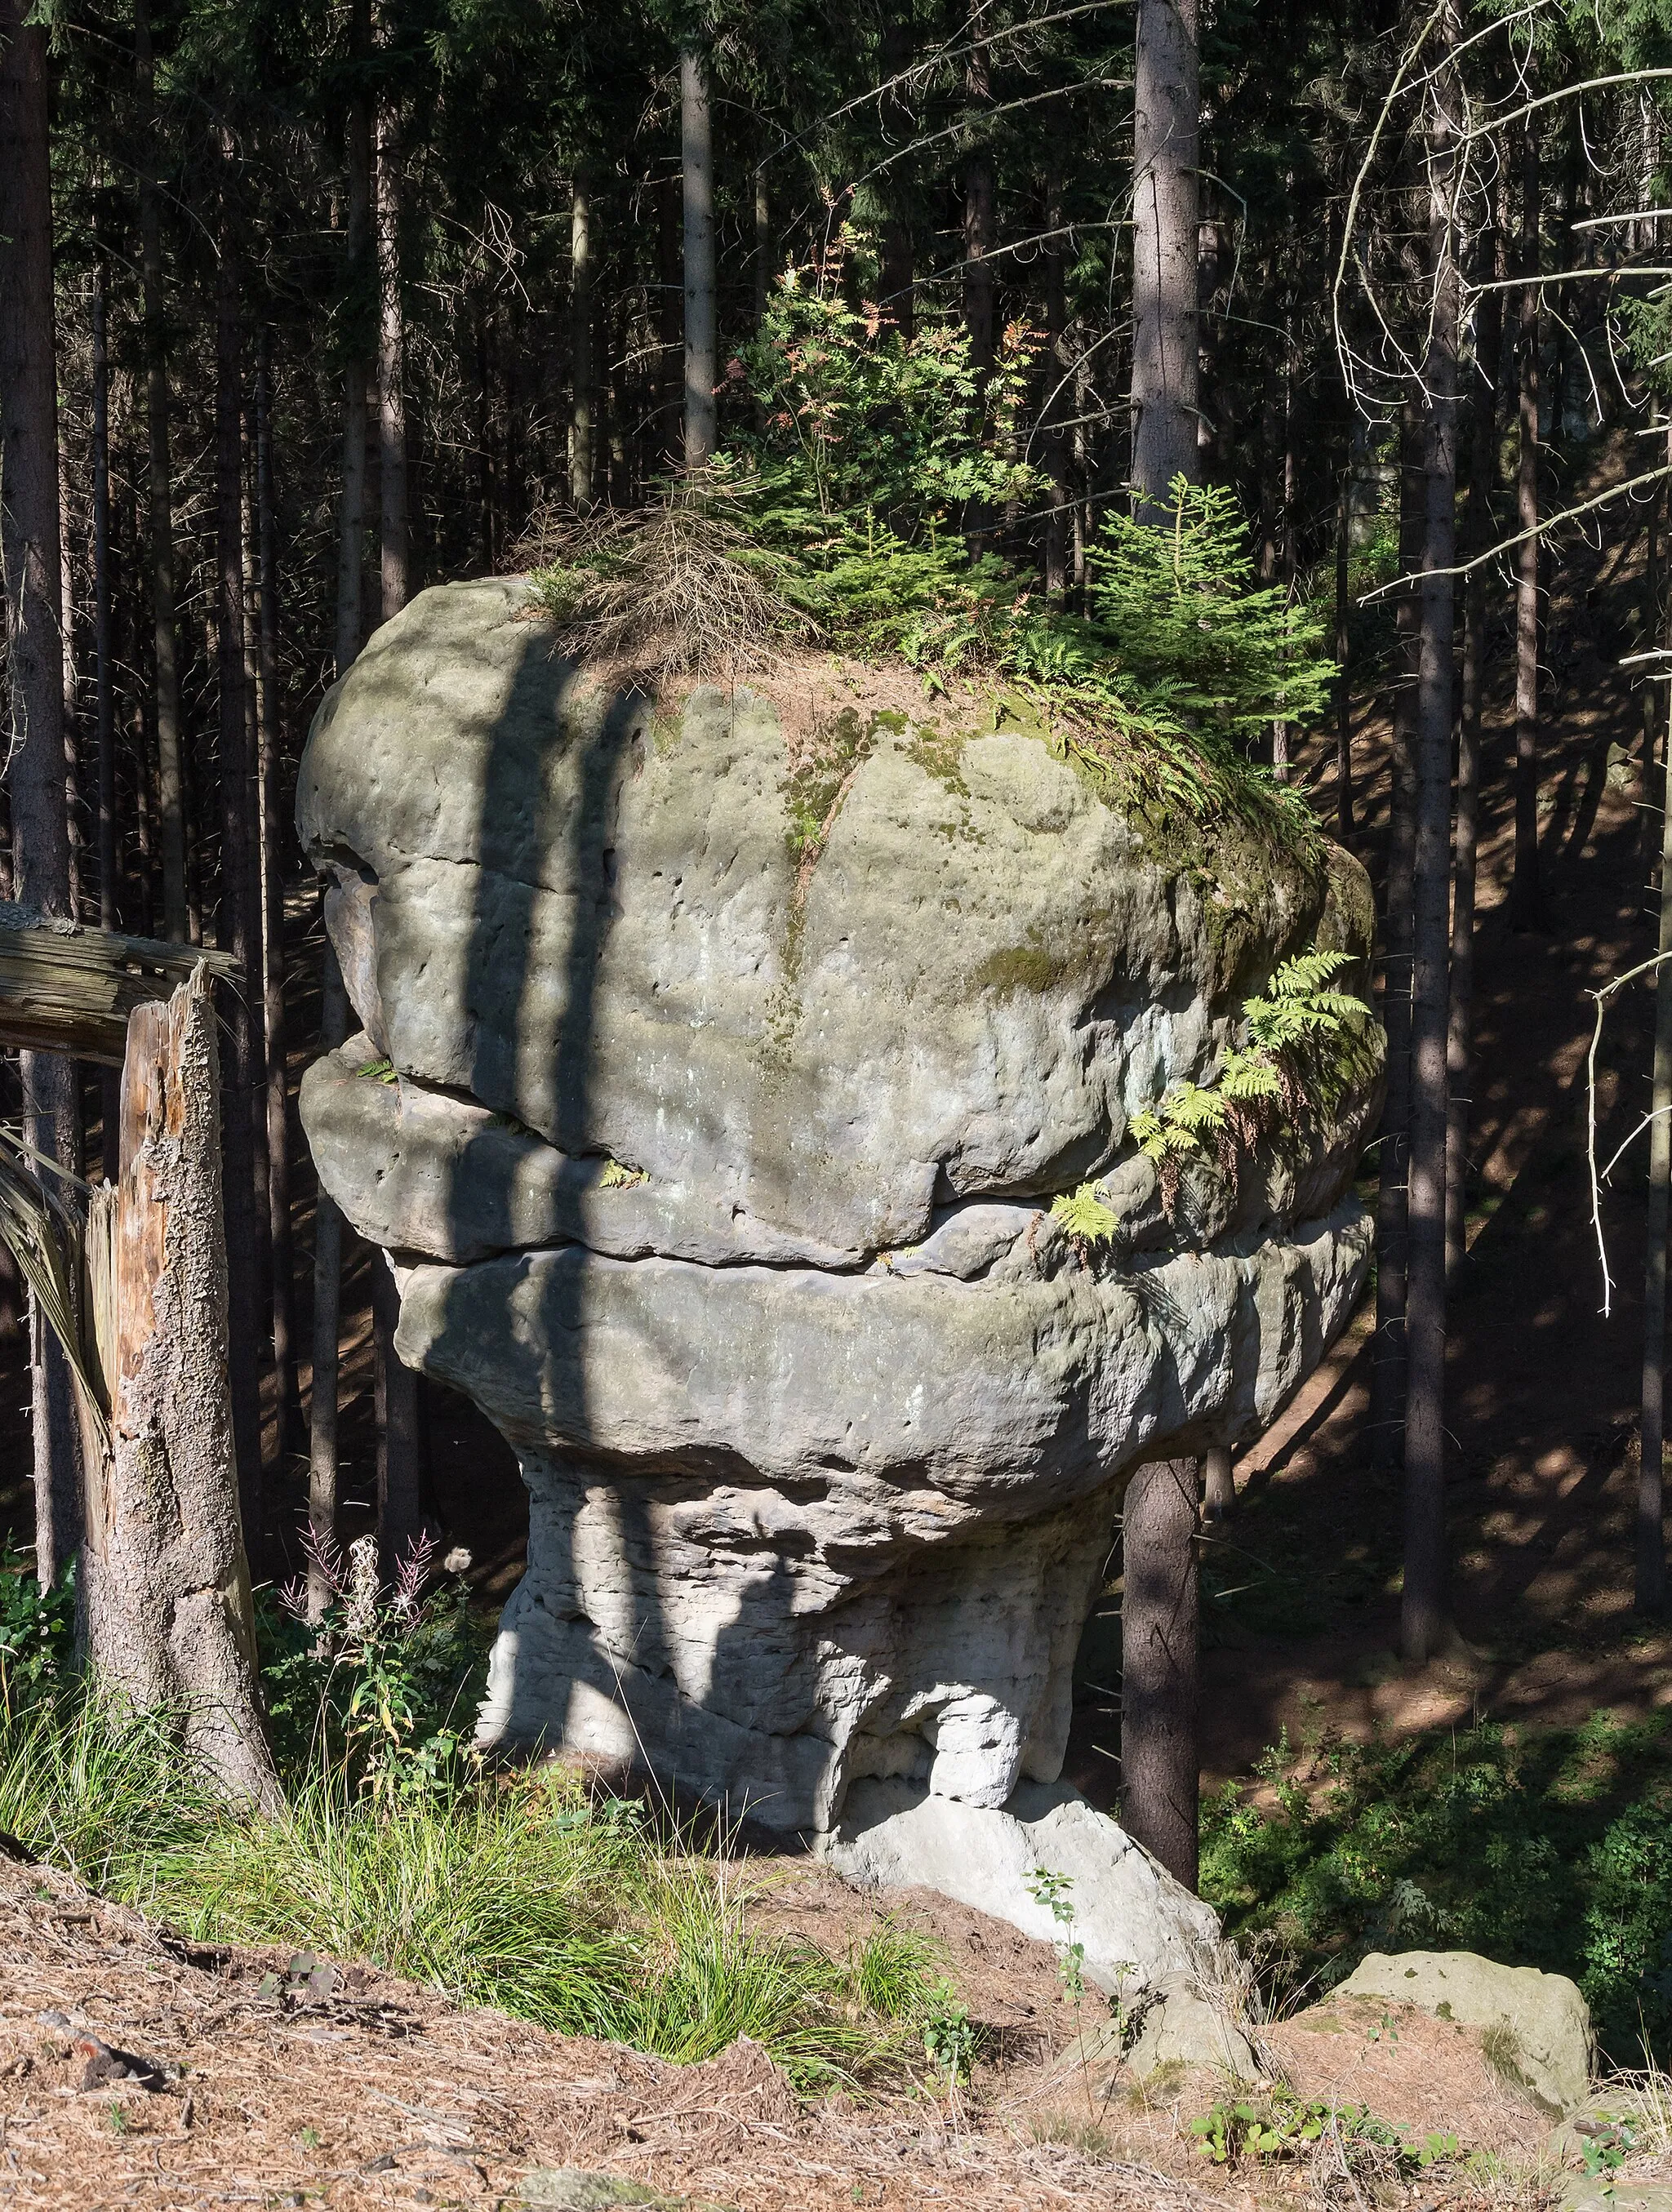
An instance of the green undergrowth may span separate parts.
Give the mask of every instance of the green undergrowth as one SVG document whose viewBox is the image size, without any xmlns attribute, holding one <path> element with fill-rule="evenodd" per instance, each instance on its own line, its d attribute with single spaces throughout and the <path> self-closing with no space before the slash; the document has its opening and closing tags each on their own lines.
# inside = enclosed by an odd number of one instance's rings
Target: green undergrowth
<svg viewBox="0 0 1672 2212">
<path fill-rule="evenodd" d="M 1324 710 L 1335 672 L 1316 612 L 1256 575 L 1246 522 L 1229 492 L 1176 482 L 1156 527 L 1111 511 L 1097 532 L 1078 604 L 1042 593 L 1031 566 L 1012 567 L 990 549 L 994 517 L 1046 496 L 1045 477 L 1018 434 L 1041 342 L 1024 323 L 1008 327 L 991 374 L 978 371 L 961 323 L 922 317 L 909 335 L 851 295 L 875 242 L 847 224 L 825 255 L 784 274 L 728 377 L 753 421 L 699 477 L 680 480 L 645 512 L 541 513 L 520 550 L 542 606 L 576 653 L 604 655 L 655 684 L 668 675 L 745 677 L 783 653 L 818 647 L 864 661 L 906 662 L 933 694 L 984 688 L 1006 720 L 1037 734 L 1105 797 L 1181 850 L 1239 836 L 1313 869 L 1324 849 L 1310 806 L 1257 759 L 1274 721 L 1304 728 Z M 809 806 L 796 834 L 805 841 L 822 817 Z"/>
<path fill-rule="evenodd" d="M 43 1859 L 198 1942 L 283 1947 L 374 1966 L 433 1987 L 462 2005 L 493 2006 L 557 2031 L 617 2041 L 682 2063 L 716 2056 L 741 2034 L 763 2045 L 802 2091 L 898 2080 L 926 2071 L 925 2026 L 935 2016 L 940 1957 L 931 1941 L 885 1921 L 841 1955 L 773 1931 L 761 1918 L 768 1889 L 720 1832 L 590 1790 L 567 1768 L 492 1771 L 463 1748 L 458 1715 L 481 1691 L 468 1631 L 456 1606 L 431 1611 L 423 1649 L 404 1656 L 397 1618 L 356 1641 L 337 1622 L 310 1687 L 298 1643 L 269 1612 L 263 1645 L 286 1808 L 271 1820 L 229 1813 L 161 1722 L 103 1708 L 79 1691 L 66 1666 L 62 1620 L 45 1632 L 29 1614 L 33 1583 L 9 1571 L 0 1577 L 0 1827 Z"/>
<path fill-rule="evenodd" d="M 1603 2050 L 1619 2065 L 1672 2057 L 1672 1731 L 1662 1717 L 1625 1725 L 1600 1712 L 1582 1728 L 1519 1735 L 1494 1724 L 1369 1747 L 1327 1741 L 1293 1757 L 1286 1741 L 1267 1754 L 1258 1771 L 1267 1803 L 1229 1784 L 1203 1808 L 1201 1892 L 1225 1914 L 1229 1932 L 1251 1937 L 1265 1930 L 1290 1993 L 1329 1987 L 1371 1950 L 1459 1948 L 1572 1976 L 1590 2002 Z"/>
</svg>

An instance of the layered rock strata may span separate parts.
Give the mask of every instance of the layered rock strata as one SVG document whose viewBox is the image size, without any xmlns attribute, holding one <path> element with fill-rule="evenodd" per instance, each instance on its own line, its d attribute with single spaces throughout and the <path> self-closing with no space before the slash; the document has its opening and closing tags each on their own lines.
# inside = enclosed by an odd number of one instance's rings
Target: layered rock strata
<svg viewBox="0 0 1672 2212">
<path fill-rule="evenodd" d="M 785 1829 L 830 1829 L 856 1777 L 896 1777 L 982 1808 L 1061 1771 L 1074 1654 L 1128 1474 L 1144 1460 L 1234 1441 L 1269 1422 L 1352 1310 L 1369 1259 L 1370 1230 L 1350 1181 L 1376 1098 L 1368 1083 L 1305 1135 L 1262 1146 L 1233 1177 L 1202 1164 L 1164 1191 L 1128 1127 L 1177 1079 L 1207 1081 L 1277 959 L 1311 944 L 1367 954 L 1370 902 L 1354 862 L 1306 863 L 1229 823 L 1205 840 L 1114 805 L 1004 706 L 875 705 L 821 671 L 760 693 L 699 688 L 673 712 L 598 684 L 560 655 L 514 580 L 428 591 L 379 634 L 320 710 L 302 765 L 298 819 L 364 1033 L 308 1071 L 301 1112 L 325 1188 L 398 1267 L 402 1356 L 471 1395 L 517 1449 L 531 1494 L 529 1566 L 504 1615 L 481 1723 L 485 1741 L 555 1744 L 660 1774 Z M 1094 1177 L 1122 1224 L 1110 1245 L 1086 1253 L 1049 1213 L 1051 1197 Z"/>
</svg>

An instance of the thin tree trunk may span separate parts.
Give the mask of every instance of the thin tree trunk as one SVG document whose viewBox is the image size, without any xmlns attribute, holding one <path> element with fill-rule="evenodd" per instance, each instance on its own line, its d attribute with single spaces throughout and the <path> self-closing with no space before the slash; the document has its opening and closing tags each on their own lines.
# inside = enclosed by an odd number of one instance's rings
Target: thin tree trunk
<svg viewBox="0 0 1672 2212">
<path fill-rule="evenodd" d="M 1453 1280 L 1467 1254 L 1468 1152 L 1474 1068 L 1473 987 L 1487 574 L 1483 566 L 1472 571 L 1465 583 L 1453 875 L 1450 1019 L 1447 1049 L 1449 1092 L 1446 1182 L 1445 1267 L 1448 1283 Z M 1501 343 L 1500 292 L 1482 292 L 1476 314 L 1468 527 L 1469 551 L 1479 555 L 1492 544 L 1493 498 L 1496 485 L 1496 392 Z M 1481 237 L 1481 258 L 1487 274 L 1493 270 L 1499 234 L 1494 223 Z"/>
<path fill-rule="evenodd" d="M 1199 84 L 1198 0 L 1139 0 L 1134 131 L 1134 350 L 1131 387 L 1133 425 L 1132 480 L 1140 495 L 1140 512 L 1161 507 L 1175 477 L 1194 483 L 1197 473 L 1198 308 L 1197 305 Z"/>
<path fill-rule="evenodd" d="M 1642 690 L 1642 763 L 1639 779 L 1642 802 L 1639 810 L 1639 876 L 1648 888 L 1653 889 L 1654 857 L 1659 843 L 1653 819 L 1658 769 L 1658 738 L 1665 717 L 1665 699 L 1653 679 L 1645 679 Z M 1665 509 L 1665 484 L 1660 482 L 1652 487 L 1646 526 L 1643 647 L 1645 650 L 1663 641 L 1662 526 Z M 1658 403 L 1651 401 L 1651 424 L 1659 424 Z"/>
<path fill-rule="evenodd" d="M 994 281 L 991 258 L 996 241 L 995 183 L 992 155 L 984 149 L 971 155 L 964 170 L 964 257 L 962 291 L 963 316 L 969 334 L 970 363 L 981 380 L 991 375 L 996 358 L 994 325 Z M 972 79 L 972 94 L 977 90 Z"/>
<path fill-rule="evenodd" d="M 260 1724 L 250 1576 L 240 1523 L 228 1361 L 229 1273 L 222 1217 L 216 1024 L 209 981 L 201 970 L 167 1001 L 147 1003 L 131 1013 L 121 1099 L 121 1176 L 116 1189 L 94 1194 L 88 1231 L 95 1285 L 112 1324 L 110 1450 L 90 1444 L 86 1555 L 88 1651 L 95 1674 L 138 1709 L 181 1713 L 188 1740 L 229 1796 L 273 1813 L 283 1802 Z"/>
<path fill-rule="evenodd" d="M 587 511 L 594 501 L 594 379 L 593 340 L 593 313 L 592 276 L 591 205 L 586 183 L 578 174 L 573 186 L 571 209 L 570 353 L 572 395 L 570 453 L 571 503 L 579 513 Z"/>
<path fill-rule="evenodd" d="M 399 1296 L 384 1255 L 376 1253 L 373 1261 L 373 1307 L 378 1457 L 379 1548 L 385 1579 L 392 1579 L 395 1566 L 409 1548 L 419 1525 L 420 1432 L 417 1376 L 399 1360 L 393 1345 L 399 1316 Z M 391 527 L 389 477 L 386 474 L 383 490 L 386 554 L 382 578 L 381 617 L 386 623 L 405 603 L 406 580 L 404 564 L 392 569 L 386 555 Z M 404 544 L 405 520 L 404 510 L 393 518 Z"/>
<path fill-rule="evenodd" d="M 1213 1448 L 1202 1457 L 1204 1519 L 1217 1520 L 1225 1517 L 1234 1510 L 1237 1498 L 1231 1452 L 1228 1448 Z"/>
<path fill-rule="evenodd" d="M 97 849 L 100 926 L 108 931 L 118 927 L 115 804 L 115 762 L 109 476 L 109 381 L 105 272 L 102 264 L 95 268 L 92 302 L 92 407 L 93 546 L 94 597 L 94 678 L 97 761 Z"/>
<path fill-rule="evenodd" d="M 232 203 L 234 156 L 229 132 L 223 132 L 216 291 L 216 660 L 218 675 L 222 842 L 217 944 L 238 961 L 240 985 L 227 994 L 225 1008 L 229 1048 L 226 1073 L 225 1182 L 228 1247 L 241 1261 L 231 1270 L 229 1292 L 229 1379 L 244 1528 L 252 1559 L 259 1571 L 265 1534 L 259 1383 L 260 1295 L 258 1271 L 247 1260 L 258 1249 L 253 1128 L 256 1058 L 251 1009 L 260 1003 L 258 936 L 253 929 L 252 819 L 257 791 L 246 695 L 242 532 L 242 422 L 237 228 Z"/>
<path fill-rule="evenodd" d="M 375 1387 L 378 1437 L 377 1471 L 379 1554 L 383 1576 L 388 1581 L 417 1536 L 422 1520 L 421 1480 L 422 1462 L 418 1376 L 400 1361 L 393 1344 L 400 1311 L 400 1297 L 385 1253 L 373 1254 L 373 1312 L 376 1352 Z"/>
<path fill-rule="evenodd" d="M 256 390 L 256 474 L 258 570 L 258 767 L 259 787 L 266 1133 L 274 1352 L 281 1432 L 286 1452 L 300 1448 L 301 1407 L 296 1350 L 289 1174 L 289 1133 L 285 993 L 283 831 L 280 791 L 282 738 L 278 657 L 277 535 L 273 471 L 271 331 L 264 324 L 258 335 Z"/>
<path fill-rule="evenodd" d="M 1455 262 L 1455 77 L 1449 59 L 1435 82 L 1429 137 L 1430 263 L 1434 285 L 1425 368 L 1424 467 L 1426 501 L 1417 718 L 1418 795 L 1415 848 L 1409 1238 L 1402 1644 L 1406 1658 L 1424 1662 L 1438 1650 L 1448 1620 L 1444 1503 L 1446 1286 L 1445 1227 L 1448 1084 L 1450 848 L 1456 468 L 1456 375 L 1461 288 Z M 1455 17 L 1448 11 L 1444 29 L 1448 48 L 1456 39 Z"/>
<path fill-rule="evenodd" d="M 100 927 L 109 931 L 118 927 L 114 705 L 113 696 L 109 438 L 109 371 L 107 346 L 106 273 L 102 263 L 94 265 L 92 305 L 92 398 L 93 554 L 94 594 L 94 673 L 98 799 L 97 842 Z M 119 1158 L 116 1122 L 120 1088 L 115 1070 L 100 1070 L 102 1166 L 106 1178 L 114 1180 Z"/>
<path fill-rule="evenodd" d="M 1349 457 L 1338 495 L 1334 651 L 1337 666 L 1335 690 L 1336 725 L 1336 836 L 1343 845 L 1350 845 L 1354 828 L 1350 650 L 1350 571 L 1353 468 Z"/>
<path fill-rule="evenodd" d="M 384 106 L 379 114 L 376 175 L 376 210 L 379 297 L 378 343 L 379 449 L 380 503 L 381 595 L 384 619 L 405 604 L 409 593 L 408 520 L 404 368 L 404 313 L 399 255 L 400 183 L 398 126 L 392 109 Z"/>
<path fill-rule="evenodd" d="M 331 1588 L 320 1563 L 336 1544 L 337 1523 L 337 1431 L 343 1216 L 322 1186 L 318 1194 L 315 1218 L 314 1300 L 309 1433 L 309 1618 L 318 1622 L 331 1601 Z M 320 1051 L 329 1053 L 340 1047 L 346 1036 L 346 994 L 336 955 L 327 933 L 323 945 Z"/>
<path fill-rule="evenodd" d="M 366 489 L 368 363 L 363 346 L 368 319 L 369 297 L 374 288 L 372 242 L 370 107 L 362 71 L 350 103 L 346 137 L 347 204 L 347 288 L 350 326 L 358 341 L 345 368 L 334 670 L 339 680 L 359 653 L 363 626 L 363 580 Z M 370 48 L 370 0 L 354 0 L 351 44 L 356 58 L 363 64 Z"/>
<path fill-rule="evenodd" d="M 1394 704 L 1383 944 L 1383 1018 L 1387 1037 L 1387 1087 L 1378 1152 L 1377 1319 L 1370 1414 L 1372 1465 L 1384 1471 L 1401 1464 L 1406 1401 L 1408 1150 L 1410 1132 L 1414 878 L 1417 805 L 1414 716 L 1418 678 L 1418 600 L 1408 589 L 1396 608 L 1401 666 Z M 1401 574 L 1411 577 L 1420 565 L 1423 522 L 1420 427 L 1408 400 L 1402 414 L 1399 448 L 1401 489 L 1400 556 Z"/>
<path fill-rule="evenodd" d="M 751 270 L 754 293 L 754 322 L 757 333 L 768 311 L 773 283 L 776 271 L 769 188 L 764 167 L 757 167 L 754 180 L 754 244 Z M 884 287 L 886 291 L 887 279 L 885 273 Z"/>
<path fill-rule="evenodd" d="M 1197 1467 L 1192 1459 L 1151 1462 L 1137 1469 L 1127 1487 L 1122 1511 L 1122 1824 L 1182 1882 L 1194 1891 L 1198 1879 L 1199 1771 L 1197 1757 L 1198 1662 Z"/>
<path fill-rule="evenodd" d="M 702 57 L 689 48 L 681 56 L 681 108 L 684 217 L 684 464 L 689 471 L 703 469 L 714 456 L 716 431 L 716 290 L 714 223 L 712 121 L 707 70 Z"/>
<path fill-rule="evenodd" d="M 898 167 L 890 175 L 888 210 L 882 224 L 880 244 L 882 307 L 908 343 L 915 335 L 915 272 L 912 228 L 908 216 L 908 187 Z M 912 31 L 896 9 L 884 10 L 881 46 L 881 73 L 884 84 L 896 88 L 885 94 L 879 105 L 879 119 L 891 139 L 902 143 L 912 135 L 915 120 L 908 100 L 896 81 L 903 76 L 912 55 Z"/>
<path fill-rule="evenodd" d="M 658 192 L 659 403 L 657 434 L 654 440 L 657 468 L 677 468 L 683 448 L 683 282 L 680 253 L 680 181 L 670 179 Z"/>
<path fill-rule="evenodd" d="M 1043 365 L 1045 388 L 1042 441 L 1049 488 L 1044 531 L 1044 565 L 1046 593 L 1059 603 L 1066 597 L 1068 583 L 1072 497 L 1067 436 L 1061 426 L 1069 365 L 1067 349 L 1066 259 L 1062 236 L 1063 205 L 1061 173 L 1054 170 L 1047 180 L 1044 196 L 1044 298 L 1046 340 Z"/>
<path fill-rule="evenodd" d="M 1538 298 L 1540 163 L 1536 131 L 1529 128 L 1523 139 L 1521 273 L 1525 279 L 1519 310 L 1519 463 L 1517 483 L 1517 528 L 1527 535 L 1517 550 L 1517 633 L 1515 823 L 1514 861 L 1509 902 L 1511 928 L 1523 932 L 1543 927 L 1538 845 L 1538 695 L 1539 480 L 1540 340 Z"/>
<path fill-rule="evenodd" d="M 182 777 L 179 679 L 174 585 L 167 338 L 164 319 L 159 190 L 154 166 L 156 134 L 149 0 L 134 0 L 139 203 L 148 419 L 148 474 L 164 936 L 173 942 L 188 941 L 185 810 Z"/>
<path fill-rule="evenodd" d="M 260 769 L 258 650 L 258 592 L 255 478 L 255 441 L 252 410 L 240 424 L 240 516 L 243 690 L 246 724 L 245 756 L 251 775 L 247 793 L 249 976 L 254 996 L 248 1012 L 252 1058 L 249 1100 L 251 1126 L 253 1241 L 252 1256 L 263 1336 L 272 1309 L 272 1272 L 267 1119 L 264 1008 L 264 887 Z"/>
<path fill-rule="evenodd" d="M 1634 1604 L 1641 1613 L 1659 1613 L 1667 1602 L 1663 1506 L 1664 1400 L 1669 1196 L 1672 1190 L 1672 732 L 1669 729 L 1663 801 L 1660 913 L 1651 1109 L 1651 1113 L 1641 1399 L 1640 1460 L 1636 1519 Z"/>
<path fill-rule="evenodd" d="M 82 850 L 83 842 L 79 753 L 80 686 L 76 650 L 78 625 L 71 534 L 73 502 L 68 452 L 60 420 L 58 454 L 59 487 L 61 674 L 63 699 L 64 760 L 69 849 L 69 913 L 77 921 L 84 921 Z"/>
<path fill-rule="evenodd" d="M 69 908 L 70 876 L 60 638 L 60 559 L 50 159 L 45 27 L 28 22 L 27 0 L 0 0 L 0 568 L 5 595 L 13 897 L 45 913 L 64 915 Z M 37 1575 L 44 1587 L 58 1578 L 78 1546 L 82 1520 L 80 1474 L 68 1369 L 57 1345 L 44 1341 L 37 1316 L 31 1366 Z M 72 1064 L 59 1055 L 28 1051 L 20 1056 L 27 1137 L 38 1150 L 69 1168 L 76 1164 L 78 1121 Z"/>
</svg>

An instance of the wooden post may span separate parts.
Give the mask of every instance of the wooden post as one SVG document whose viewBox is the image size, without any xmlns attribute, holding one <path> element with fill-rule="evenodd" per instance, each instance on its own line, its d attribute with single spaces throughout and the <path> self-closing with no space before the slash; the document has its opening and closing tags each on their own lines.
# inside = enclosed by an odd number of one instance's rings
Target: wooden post
<svg viewBox="0 0 1672 2212">
<path fill-rule="evenodd" d="M 89 1332 L 108 1395 L 105 1430 L 84 1407 L 87 1514 L 84 1564 L 89 1657 L 97 1679 L 140 1708 L 181 1711 L 188 1739 L 230 1796 L 273 1810 L 281 1798 L 258 1718 L 251 1589 L 240 1510 L 228 1370 L 227 1254 L 222 1206 L 219 1059 L 209 970 L 201 964 L 166 1003 L 147 1002 L 131 1012 L 120 1101 L 119 1182 L 93 1194 L 87 1231 Z"/>
</svg>

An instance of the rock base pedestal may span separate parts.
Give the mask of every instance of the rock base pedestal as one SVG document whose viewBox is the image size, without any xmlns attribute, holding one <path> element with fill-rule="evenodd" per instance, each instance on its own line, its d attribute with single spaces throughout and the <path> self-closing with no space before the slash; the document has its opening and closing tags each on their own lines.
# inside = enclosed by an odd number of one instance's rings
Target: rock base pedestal
<svg viewBox="0 0 1672 2212">
<path fill-rule="evenodd" d="M 852 1785 L 840 1826 L 817 1839 L 818 1854 L 843 1878 L 866 1890 L 921 1885 L 1006 1922 L 1037 1941 L 1083 1946 L 1085 1978 L 1106 1996 L 1127 2002 L 1171 1975 L 1192 1973 L 1220 1942 L 1218 1919 L 1210 1906 L 1185 1889 L 1117 1824 L 1063 1785 L 1024 1785 L 1000 1808 L 978 1808 L 890 1780 L 863 1780 Z M 1053 1911 L 1051 1877 L 1067 1918 Z"/>
</svg>

